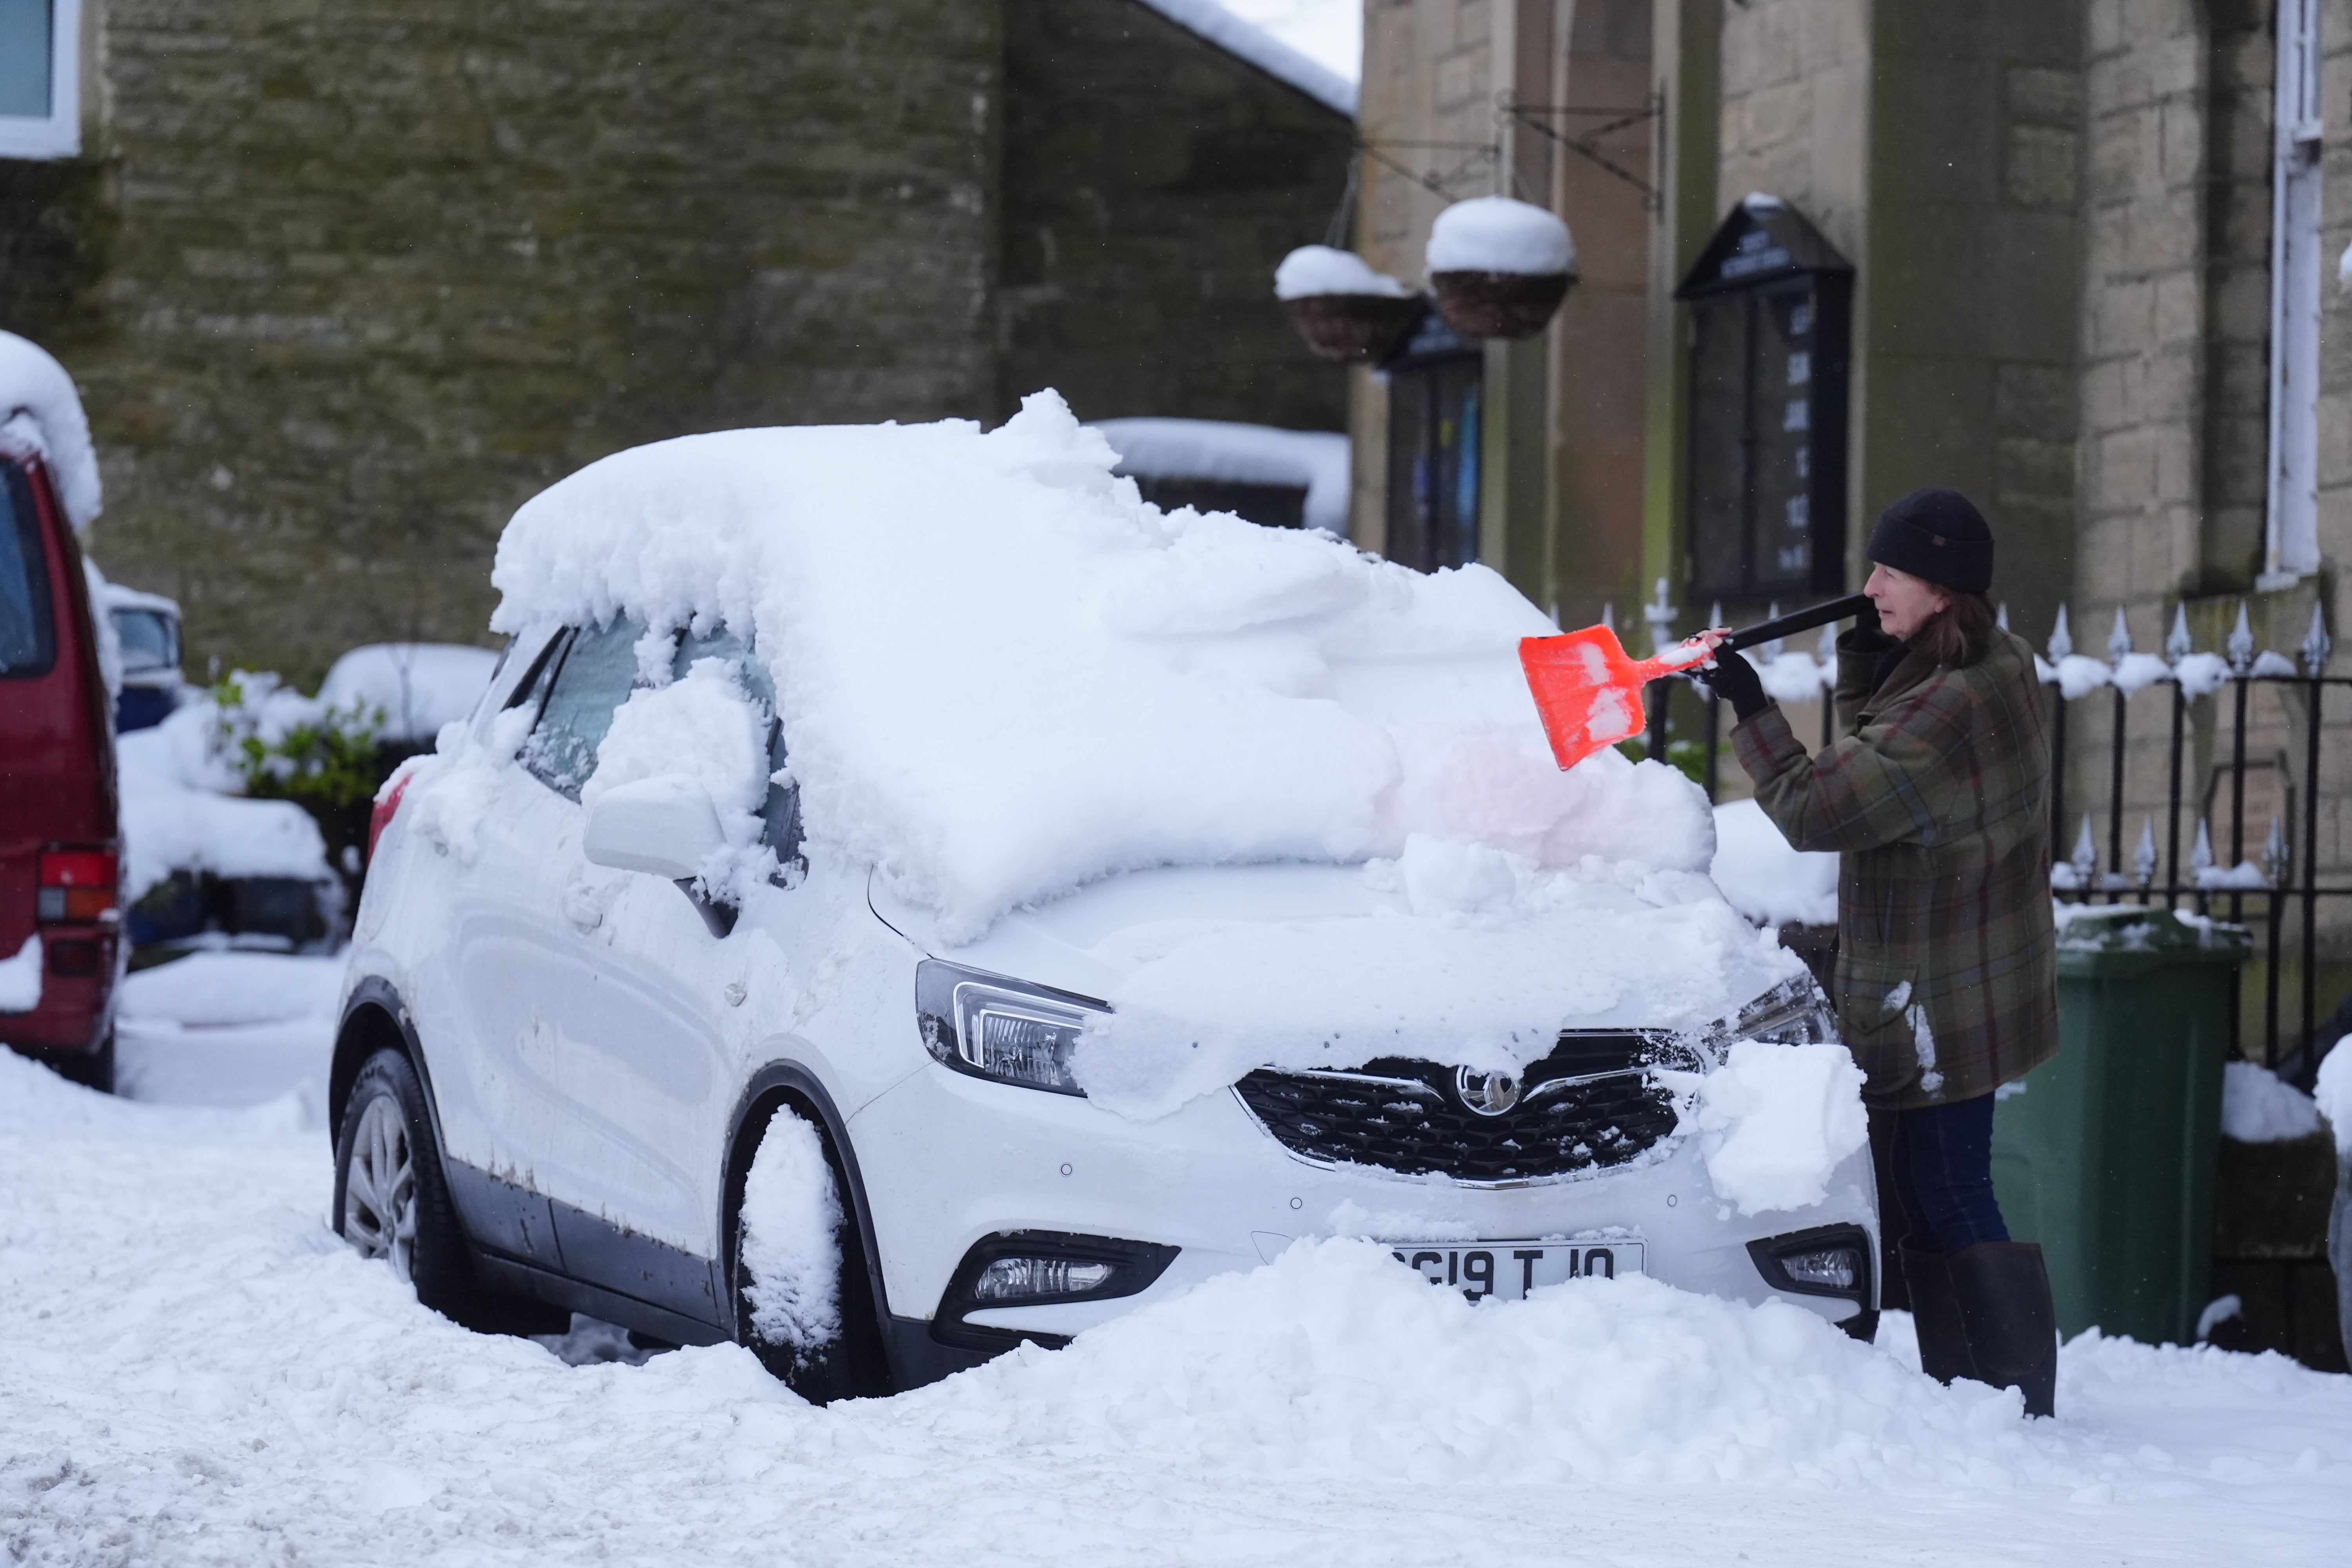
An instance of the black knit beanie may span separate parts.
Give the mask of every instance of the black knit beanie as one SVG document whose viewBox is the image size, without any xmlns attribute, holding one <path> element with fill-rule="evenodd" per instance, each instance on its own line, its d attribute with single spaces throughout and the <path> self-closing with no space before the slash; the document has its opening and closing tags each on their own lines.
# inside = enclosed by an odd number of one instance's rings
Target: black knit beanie
<svg viewBox="0 0 2352 1568">
<path fill-rule="evenodd" d="M 1990 587 L 1994 558 L 1994 542 L 1990 529 L 1976 507 L 1956 490 L 1931 488 L 1916 490 L 1885 507 L 1874 525 L 1866 552 L 1869 559 L 1958 593 L 1986 593 Z"/>
</svg>

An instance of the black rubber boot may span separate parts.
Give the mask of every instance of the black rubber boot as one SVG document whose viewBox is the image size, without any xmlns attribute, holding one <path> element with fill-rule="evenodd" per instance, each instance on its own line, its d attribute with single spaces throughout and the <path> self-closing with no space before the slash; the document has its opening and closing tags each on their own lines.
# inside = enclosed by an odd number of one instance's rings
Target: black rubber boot
<svg viewBox="0 0 2352 1568">
<path fill-rule="evenodd" d="M 1969 1339 L 1948 1267 L 1948 1254 L 1905 1245 L 1898 1249 L 1915 1323 L 1923 1373 L 1946 1384 L 1957 1377 L 1975 1375 Z"/>
<path fill-rule="evenodd" d="M 2018 1387 L 2023 1392 L 2026 1415 L 2044 1417 L 2053 1415 L 2057 1352 L 2054 1310 L 2042 1250 L 2038 1243 L 1985 1242 L 1949 1254 L 1947 1263 L 1951 1288 L 1957 1300 L 1973 1368 L 1964 1374 L 1998 1387 Z"/>
</svg>

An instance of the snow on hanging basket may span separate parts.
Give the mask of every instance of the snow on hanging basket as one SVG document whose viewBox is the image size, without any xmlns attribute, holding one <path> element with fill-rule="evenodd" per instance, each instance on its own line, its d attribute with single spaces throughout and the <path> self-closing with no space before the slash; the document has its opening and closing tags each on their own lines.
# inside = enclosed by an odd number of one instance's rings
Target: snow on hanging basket
<svg viewBox="0 0 2352 1568">
<path fill-rule="evenodd" d="M 1483 197 L 1457 203 L 1438 215 L 1424 255 L 1439 312 L 1455 331 L 1475 337 L 1519 339 L 1543 331 L 1576 279 L 1576 258 L 1569 229 L 1558 216 L 1536 205 L 1505 197 Z"/>
<path fill-rule="evenodd" d="M 1276 292 L 1297 331 L 1318 358 L 1346 363 L 1368 363 L 1381 360 L 1410 330 L 1423 307 L 1397 279 L 1377 272 L 1355 253 L 1323 246 L 1307 246 L 1290 252 L 1276 271 Z"/>
</svg>

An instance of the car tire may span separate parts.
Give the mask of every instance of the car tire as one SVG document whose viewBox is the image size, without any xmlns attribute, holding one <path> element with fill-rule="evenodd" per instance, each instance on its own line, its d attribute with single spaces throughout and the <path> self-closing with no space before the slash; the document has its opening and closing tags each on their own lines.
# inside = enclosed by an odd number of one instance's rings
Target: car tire
<svg viewBox="0 0 2352 1568">
<path fill-rule="evenodd" d="M 52 1068 L 68 1080 L 104 1094 L 114 1094 L 116 1082 L 116 1036 L 110 1028 L 101 1045 L 94 1051 L 48 1058 Z"/>
<path fill-rule="evenodd" d="M 337 1142 L 333 1211 L 335 1230 L 366 1257 L 386 1258 L 399 1277 L 414 1284 L 419 1302 L 468 1329 L 486 1333 L 525 1334 L 561 1333 L 569 1327 L 569 1310 L 529 1299 L 485 1290 L 476 1281 L 467 1241 L 450 1198 L 421 1082 L 404 1052 L 385 1047 L 366 1058 L 353 1082 Z"/>
<path fill-rule="evenodd" d="M 448 1194 L 421 1083 L 404 1054 L 387 1047 L 368 1057 L 352 1084 L 337 1142 L 332 1215 L 336 1231 L 364 1257 L 387 1260 L 397 1278 L 413 1284 L 421 1303 L 455 1318 L 471 1302 L 472 1272 L 463 1233 Z"/>
<path fill-rule="evenodd" d="M 744 1195 L 759 1160 L 760 1147 L 754 1146 L 739 1176 L 730 1226 L 730 1273 L 737 1341 L 753 1352 L 770 1373 L 814 1405 L 887 1393 L 887 1373 L 881 1369 L 869 1289 L 838 1163 L 819 1127 L 787 1105 L 778 1105 L 765 1121 L 761 1145 L 790 1118 L 794 1136 L 813 1135 L 836 1215 L 832 1238 L 834 1325 L 830 1337 L 816 1344 L 772 1343 L 755 1325 L 754 1291 L 758 1283 L 745 1244 Z"/>
</svg>

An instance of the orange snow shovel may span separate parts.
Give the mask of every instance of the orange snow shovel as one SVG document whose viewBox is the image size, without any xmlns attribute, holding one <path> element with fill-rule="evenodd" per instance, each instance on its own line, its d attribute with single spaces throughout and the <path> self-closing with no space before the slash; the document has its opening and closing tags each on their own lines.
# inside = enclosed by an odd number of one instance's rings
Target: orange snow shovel
<svg viewBox="0 0 2352 1568">
<path fill-rule="evenodd" d="M 1725 635 L 1705 632 L 1650 658 L 1635 661 L 1625 654 L 1613 629 L 1601 625 L 1554 637 L 1524 638 L 1519 647 L 1523 668 L 1559 768 L 1569 769 L 1593 752 L 1643 733 L 1645 722 L 1642 693 L 1647 682 L 1687 670 L 1721 652 L 1734 651 L 1853 616 L 1871 604 L 1865 595 L 1853 595 Z"/>
</svg>

